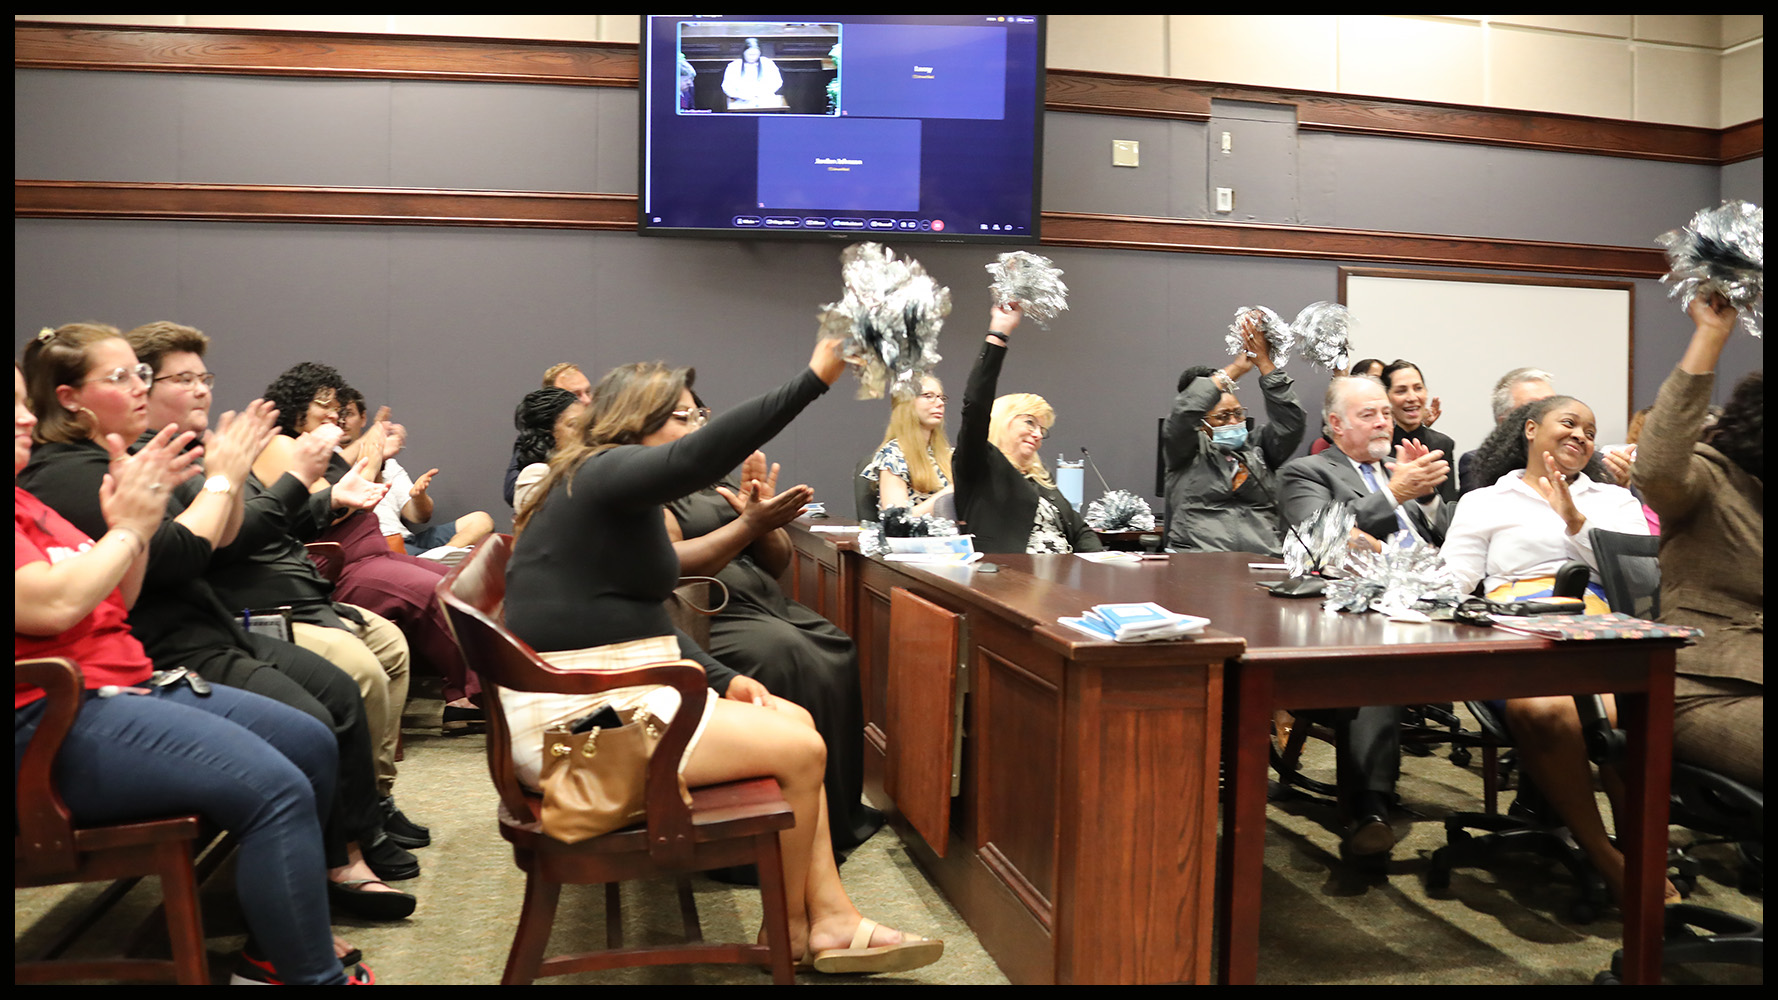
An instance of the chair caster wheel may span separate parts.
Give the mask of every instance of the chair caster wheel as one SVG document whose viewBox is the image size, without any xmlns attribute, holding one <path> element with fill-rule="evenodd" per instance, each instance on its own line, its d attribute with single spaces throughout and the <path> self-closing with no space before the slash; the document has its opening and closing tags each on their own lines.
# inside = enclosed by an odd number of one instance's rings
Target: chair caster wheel
<svg viewBox="0 0 1778 1000">
<path fill-rule="evenodd" d="M 1622 985 L 1621 979 L 1617 975 L 1610 971 L 1601 971 L 1593 978 L 1593 984 L 1597 986 L 1613 986 Z"/>
<path fill-rule="evenodd" d="M 1472 760 L 1472 752 L 1466 747 L 1456 747 L 1449 753 L 1449 758 L 1455 766 L 1467 768 L 1470 764 Z"/>
</svg>

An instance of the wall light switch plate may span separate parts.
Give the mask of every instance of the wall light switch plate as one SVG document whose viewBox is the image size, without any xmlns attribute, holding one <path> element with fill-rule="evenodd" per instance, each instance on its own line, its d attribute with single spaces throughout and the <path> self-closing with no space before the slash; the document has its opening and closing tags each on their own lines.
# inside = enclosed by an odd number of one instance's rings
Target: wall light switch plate
<svg viewBox="0 0 1778 1000">
<path fill-rule="evenodd" d="M 1221 213 L 1232 212 L 1233 198 L 1233 188 L 1219 187 L 1215 189 L 1215 211 Z"/>
<path fill-rule="evenodd" d="M 1112 162 L 1113 166 L 1134 167 L 1139 166 L 1139 142 L 1134 140 L 1114 140 L 1112 144 Z"/>
</svg>

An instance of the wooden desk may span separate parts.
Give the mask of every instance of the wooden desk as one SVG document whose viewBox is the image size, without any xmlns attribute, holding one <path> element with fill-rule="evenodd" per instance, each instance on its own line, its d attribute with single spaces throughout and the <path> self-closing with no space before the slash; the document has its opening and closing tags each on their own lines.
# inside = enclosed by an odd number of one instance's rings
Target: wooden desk
<svg viewBox="0 0 1778 1000">
<path fill-rule="evenodd" d="M 1007 975 L 1017 983 L 1210 982 L 1223 663 L 1240 655 L 1240 641 L 1217 633 L 1195 641 L 1136 647 L 1096 642 L 1054 623 L 1092 604 L 1087 594 L 1011 570 L 991 575 L 967 568 L 927 569 L 863 558 L 846 542 L 793 530 L 799 552 L 789 582 L 799 600 L 851 616 L 841 623 L 857 640 L 866 711 L 866 788 L 888 812 L 911 852 L 959 910 Z M 952 686 L 947 677 L 922 674 L 926 667 L 960 669 L 966 697 L 956 797 L 951 797 L 951 741 L 930 731 L 951 722 Z M 935 640 L 956 651 L 929 657 L 909 651 Z M 827 597 L 832 584 L 851 597 Z"/>
<path fill-rule="evenodd" d="M 1099 819 L 1111 826 L 1120 810 L 1147 808 L 1145 796 L 1178 795 L 1181 809 L 1213 817 L 1217 753 L 1198 749 L 1220 727 L 1226 735 L 1221 757 L 1227 777 L 1218 908 L 1219 980 L 1253 983 L 1257 970 L 1258 906 L 1264 839 L 1267 748 L 1272 710 L 1617 691 L 1620 721 L 1633 735 L 1626 771 L 1628 828 L 1619 830 L 1630 872 L 1625 911 L 1625 981 L 1659 982 L 1662 883 L 1670 764 L 1674 643 L 1555 643 L 1489 630 L 1443 624 L 1395 625 L 1376 615 L 1327 615 L 1316 601 L 1278 600 L 1250 585 L 1278 575 L 1249 573 L 1247 554 L 1195 554 L 1135 565 L 1095 564 L 1070 556 L 991 556 L 996 575 L 963 569 L 932 572 L 867 559 L 825 537 L 793 531 L 801 562 L 813 568 L 793 581 L 806 604 L 823 598 L 831 580 L 835 620 L 859 641 L 867 728 L 867 787 L 881 795 L 886 762 L 895 750 L 885 730 L 890 591 L 899 586 L 971 615 L 971 638 L 990 678 L 978 693 L 964 759 L 964 793 L 952 818 L 953 842 L 968 848 L 943 859 L 903 828 L 911 847 L 1013 980 L 1020 982 L 1205 981 L 1208 971 L 1184 939 L 1209 929 L 1186 905 L 1172 923 L 1180 938 L 1167 946 L 1115 926 L 1093 939 L 1065 933 L 1070 903 L 1092 893 L 1111 898 L 1143 880 L 1141 866 L 1172 877 L 1166 862 L 1192 856 L 1201 840 L 1138 857 L 1114 840 L 1109 851 L 1132 861 L 1123 872 L 1098 872 L 1108 882 L 1057 884 L 1053 875 L 1084 846 L 1062 811 L 1096 800 Z M 1097 762 L 1094 781 L 1147 780 L 1138 792 L 1119 799 L 1073 800 L 1094 786 L 1076 782 L 1060 800 L 1020 776 L 1083 763 L 1081 741 L 1101 733 L 1102 715 L 1081 715 L 1067 692 L 1104 682 L 1114 663 L 1148 687 L 1131 702 L 1201 682 L 1225 691 L 1225 712 L 1177 735 L 1162 762 L 1178 784 L 1155 784 L 1156 761 L 1131 752 Z M 1112 600 L 1151 601 L 1213 619 L 1213 641 L 1230 643 L 1224 672 L 1187 666 L 1182 657 L 1198 643 L 1127 646 L 1076 641 L 1053 619 Z M 1157 947 L 1179 961 L 1152 963 L 1143 952 Z M 1164 893 L 1176 905 L 1191 897 L 1175 882 Z M 1006 759 L 1005 742 L 1028 749 L 1026 759 Z M 1066 732 L 1035 740 L 1066 716 Z M 993 814 L 1019 804 L 1019 795 L 1036 796 L 1013 814 Z M 995 687 L 1010 694 L 999 709 L 992 706 Z M 1028 917 L 999 897 L 1011 892 Z M 1047 843 L 1055 868 L 1040 864 Z"/>
<path fill-rule="evenodd" d="M 1421 625 L 1391 623 L 1379 615 L 1327 615 L 1318 601 L 1277 599 L 1249 584 L 1279 577 L 1246 570 L 1256 554 L 1180 554 L 1140 565 L 1096 565 L 1077 558 L 997 556 L 994 561 L 1061 585 L 1123 601 L 1155 600 L 1168 608 L 1209 617 L 1217 628 L 1245 638 L 1245 653 L 1227 665 L 1224 768 L 1226 787 L 1219 908 L 1219 980 L 1249 984 L 1256 978 L 1260 886 L 1264 843 L 1267 749 L 1273 708 L 1308 709 L 1616 691 L 1620 722 L 1633 737 L 1625 766 L 1627 827 L 1618 829 L 1629 871 L 1624 910 L 1624 982 L 1659 982 L 1671 734 L 1675 642 L 1556 643 L 1499 631 L 1440 623 Z"/>
</svg>

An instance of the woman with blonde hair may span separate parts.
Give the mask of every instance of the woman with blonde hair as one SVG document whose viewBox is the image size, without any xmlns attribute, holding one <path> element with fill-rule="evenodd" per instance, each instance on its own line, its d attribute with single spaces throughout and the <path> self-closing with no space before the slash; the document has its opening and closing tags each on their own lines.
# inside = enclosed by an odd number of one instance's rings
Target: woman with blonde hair
<svg viewBox="0 0 1778 1000">
<path fill-rule="evenodd" d="M 918 392 L 894 400 L 885 439 L 860 476 L 877 484 L 878 511 L 899 507 L 908 508 L 910 517 L 930 515 L 939 496 L 952 492 L 952 450 L 943 428 L 947 398 L 937 377 L 921 375 Z"/>
<path fill-rule="evenodd" d="M 507 626 L 549 662 L 561 669 L 612 670 L 681 659 L 694 650 L 681 645 L 663 604 L 677 583 L 679 568 L 662 507 L 707 486 L 741 463 L 832 385 L 845 368 L 836 339 L 823 339 L 805 369 L 782 386 L 712 418 L 691 393 L 694 372 L 657 363 L 620 367 L 602 378 L 572 440 L 556 450 L 536 496 L 521 512 L 507 582 Z M 827 972 L 893 972 L 929 964 L 942 954 L 943 944 L 880 926 L 859 914 L 842 887 L 830 844 L 829 811 L 823 787 L 827 750 L 804 709 L 770 694 L 757 680 L 723 672 L 702 705 L 681 706 L 675 689 L 659 686 L 628 687 L 587 697 L 501 692 L 519 777 L 535 787 L 540 781 L 542 732 L 608 704 L 621 714 L 644 707 L 666 723 L 681 709 L 703 716 L 679 767 L 689 787 L 769 775 L 778 781 L 797 821 L 781 838 L 792 952 Z M 763 483 L 742 484 L 748 498 L 760 497 Z M 791 501 L 808 496 L 806 486 L 784 491 Z"/>
<path fill-rule="evenodd" d="M 1041 397 L 1027 392 L 993 398 L 1012 334 L 1023 315 L 1017 303 L 991 309 L 990 330 L 967 383 L 956 463 L 958 510 L 974 537 L 977 551 L 1041 553 L 1102 550 L 1102 543 L 1056 487 L 1038 455 L 1056 417 L 1053 408 Z"/>
</svg>

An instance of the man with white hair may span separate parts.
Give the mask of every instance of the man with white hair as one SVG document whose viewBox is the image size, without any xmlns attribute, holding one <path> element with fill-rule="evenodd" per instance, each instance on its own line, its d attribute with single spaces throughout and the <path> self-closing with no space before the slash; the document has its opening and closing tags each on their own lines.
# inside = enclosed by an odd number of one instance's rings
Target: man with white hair
<svg viewBox="0 0 1778 1000">
<path fill-rule="evenodd" d="M 1527 403 L 1555 395 L 1552 373 L 1533 367 L 1521 367 L 1509 371 L 1497 381 L 1491 394 L 1491 409 L 1497 424 L 1511 411 Z M 1473 490 L 1490 484 L 1475 482 L 1473 462 L 1478 450 L 1473 450 L 1462 455 L 1457 466 L 1459 489 L 1459 497 Z"/>
<path fill-rule="evenodd" d="M 1450 471 L 1442 451 L 1430 450 L 1414 441 L 1404 441 L 1392 468 L 1383 464 L 1392 449 L 1393 420 L 1387 395 L 1379 379 L 1367 377 L 1334 377 L 1324 398 L 1323 417 L 1333 448 L 1288 462 L 1280 471 L 1280 503 L 1286 523 L 1299 526 L 1330 503 L 1347 502 L 1357 518 L 1357 528 L 1374 542 L 1404 528 L 1425 539 L 1432 528 L 1417 500 L 1445 481 Z M 1342 841 L 1342 853 L 1349 857 L 1386 856 L 1396 841 L 1389 819 L 1399 767 L 1401 708 L 1394 706 L 1358 707 L 1349 719 L 1342 713 L 1334 719 L 1341 785 L 1340 798 L 1350 815 Z"/>
</svg>

